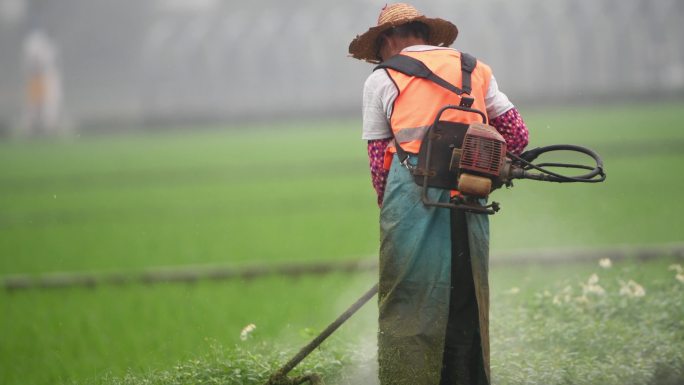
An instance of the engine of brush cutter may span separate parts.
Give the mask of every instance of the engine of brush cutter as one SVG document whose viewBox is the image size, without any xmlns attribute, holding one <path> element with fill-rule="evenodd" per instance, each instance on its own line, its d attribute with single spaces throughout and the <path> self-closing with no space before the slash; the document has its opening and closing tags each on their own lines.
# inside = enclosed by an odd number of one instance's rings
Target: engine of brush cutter
<svg viewBox="0 0 684 385">
<path fill-rule="evenodd" d="M 505 175 L 510 169 L 511 162 L 506 157 L 507 149 L 505 140 L 494 127 L 481 123 L 474 123 L 469 126 L 465 134 L 462 147 L 453 149 L 449 169 L 457 175 L 457 190 L 462 194 L 482 198 L 486 198 L 492 190 L 500 187 L 510 179 Z"/>
<path fill-rule="evenodd" d="M 481 204 L 492 191 L 503 186 L 512 186 L 513 179 L 530 179 L 554 182 L 575 182 L 596 183 L 605 180 L 602 160 L 598 154 L 587 148 L 574 145 L 556 145 L 537 148 L 525 152 L 519 156 L 507 151 L 505 139 L 495 128 L 484 123 L 472 123 L 468 125 L 436 120 L 426 135 L 420 151 L 418 166 L 412 169 L 416 183 L 422 186 L 422 200 L 425 205 L 455 209 L 460 209 L 476 213 L 493 214 L 499 210 L 499 205 L 495 202 L 488 205 Z M 554 151 L 566 151 L 582 153 L 595 160 L 596 166 L 560 163 L 532 163 L 539 155 Z M 459 192 L 449 203 L 430 201 L 427 194 L 427 187 L 435 187 L 455 190 Z M 591 170 L 585 174 L 574 176 L 563 175 L 549 170 L 547 167 Z"/>
</svg>

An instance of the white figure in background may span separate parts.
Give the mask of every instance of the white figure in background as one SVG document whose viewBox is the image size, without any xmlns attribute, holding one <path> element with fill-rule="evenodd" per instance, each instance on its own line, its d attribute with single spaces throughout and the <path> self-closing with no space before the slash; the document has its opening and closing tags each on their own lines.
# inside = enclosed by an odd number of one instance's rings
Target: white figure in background
<svg viewBox="0 0 684 385">
<path fill-rule="evenodd" d="M 24 127 L 29 134 L 52 134 L 57 133 L 61 127 L 63 115 L 62 106 L 63 98 L 61 72 L 58 60 L 58 49 L 48 35 L 39 30 L 35 30 L 27 35 L 23 45 L 25 76 L 26 82 L 25 122 Z"/>
</svg>

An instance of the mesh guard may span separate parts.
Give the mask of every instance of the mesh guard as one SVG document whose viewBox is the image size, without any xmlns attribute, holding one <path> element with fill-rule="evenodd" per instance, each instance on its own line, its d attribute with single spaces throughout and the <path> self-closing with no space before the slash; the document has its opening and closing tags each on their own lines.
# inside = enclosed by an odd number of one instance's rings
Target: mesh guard
<svg viewBox="0 0 684 385">
<path fill-rule="evenodd" d="M 459 167 L 462 170 L 466 170 L 481 175 L 493 177 L 497 177 L 504 163 L 506 152 L 506 144 L 504 139 L 492 126 L 476 123 L 470 125 L 465 136 L 462 147 L 463 151 Z"/>
</svg>

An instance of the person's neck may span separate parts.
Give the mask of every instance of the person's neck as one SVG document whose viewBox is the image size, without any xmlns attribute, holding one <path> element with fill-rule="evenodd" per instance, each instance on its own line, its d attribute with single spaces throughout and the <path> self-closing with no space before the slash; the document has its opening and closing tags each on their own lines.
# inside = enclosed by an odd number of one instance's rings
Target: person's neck
<svg viewBox="0 0 684 385">
<path fill-rule="evenodd" d="M 417 45 L 422 45 L 427 44 L 423 39 L 412 37 L 403 38 L 391 37 L 387 42 L 389 49 L 385 48 L 385 50 L 381 52 L 382 58 L 383 61 L 389 58 L 398 54 L 406 48 Z"/>
<path fill-rule="evenodd" d="M 419 38 L 411 37 L 402 40 L 402 44 L 398 47 L 400 52 L 409 47 L 419 45 L 423 45 L 427 44 L 425 41 Z"/>
</svg>

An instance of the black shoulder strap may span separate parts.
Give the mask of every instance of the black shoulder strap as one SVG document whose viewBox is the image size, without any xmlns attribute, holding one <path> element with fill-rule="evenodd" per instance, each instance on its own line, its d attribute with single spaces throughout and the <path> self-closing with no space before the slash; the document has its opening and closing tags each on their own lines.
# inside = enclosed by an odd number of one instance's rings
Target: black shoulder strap
<svg viewBox="0 0 684 385">
<path fill-rule="evenodd" d="M 462 82 L 462 88 L 465 93 L 469 94 L 472 92 L 471 75 L 475 68 L 477 63 L 477 59 L 471 55 L 461 52 L 461 60 Z"/>
<path fill-rule="evenodd" d="M 464 93 L 469 94 L 472 92 L 472 87 L 471 76 L 477 64 L 477 59 L 473 56 L 467 53 L 461 52 L 462 89 L 455 86 L 435 74 L 421 61 L 409 56 L 399 54 L 392 57 L 376 66 L 374 70 L 385 68 L 392 69 L 403 73 L 407 75 L 427 79 L 455 93 L 460 96 Z"/>
<path fill-rule="evenodd" d="M 472 89 L 471 75 L 475 68 L 477 63 L 477 59 L 469 54 L 461 52 L 462 90 L 435 74 L 421 61 L 409 56 L 398 54 L 384 61 L 375 67 L 374 70 L 389 68 L 405 74 L 411 76 L 427 79 L 450 91 L 455 93 L 461 97 L 461 106 L 470 108 L 474 102 L 473 98 L 463 95 L 464 93 L 468 95 L 471 93 Z M 392 130 L 393 136 L 397 153 L 402 164 L 406 166 L 409 155 L 399 144 Z"/>
<path fill-rule="evenodd" d="M 464 91 L 448 82 L 434 73 L 421 61 L 409 56 L 398 54 L 379 64 L 374 70 L 385 68 L 396 70 L 407 75 L 427 79 L 459 95 L 463 95 Z"/>
</svg>

